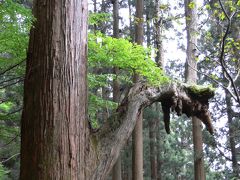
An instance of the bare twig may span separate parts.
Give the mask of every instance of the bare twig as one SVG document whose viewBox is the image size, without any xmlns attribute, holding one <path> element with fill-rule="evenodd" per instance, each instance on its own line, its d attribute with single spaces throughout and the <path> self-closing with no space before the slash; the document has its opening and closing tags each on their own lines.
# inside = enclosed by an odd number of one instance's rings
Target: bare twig
<svg viewBox="0 0 240 180">
<path fill-rule="evenodd" d="M 18 139 L 16 138 L 20 136 L 19 135 L 18 133 L 17 135 L 10 140 L 10 141 L 5 144 L 1 146 L 0 147 L 0 148 L 4 148 L 14 141 L 14 140 Z"/>
<path fill-rule="evenodd" d="M 8 113 L 7 115 L 16 114 L 14 113 L 20 112 L 23 108 L 22 107 L 14 111 Z"/>
<path fill-rule="evenodd" d="M 232 162 L 232 158 L 229 157 L 225 155 L 227 153 L 222 152 L 218 146 L 216 146 L 217 149 L 222 156 L 227 160 Z M 240 165 L 240 163 L 237 164 Z"/>
<path fill-rule="evenodd" d="M 1 81 L 0 84 L 0 85 L 11 81 L 16 80 L 23 78 L 24 77 L 15 77 L 13 78 Z"/>
<path fill-rule="evenodd" d="M 219 0 L 219 3 L 223 12 L 226 17 L 228 21 L 227 29 L 226 30 L 222 40 L 221 47 L 221 53 L 219 59 L 221 66 L 222 67 L 225 78 L 229 81 L 229 84 L 231 84 L 236 98 L 235 100 L 240 104 L 240 96 L 238 92 L 237 88 L 233 79 L 229 72 L 228 72 L 225 61 L 224 62 L 225 47 L 225 43 L 231 27 L 232 19 L 236 13 L 236 12 L 233 13 L 229 16 L 226 11 L 221 1 L 222 0 Z"/>
<path fill-rule="evenodd" d="M 188 66 L 197 72 L 209 78 L 209 79 L 217 84 L 228 91 L 235 100 L 237 101 L 237 99 L 233 93 L 229 90 L 229 88 L 223 85 L 218 81 L 214 79 L 210 76 L 207 74 L 200 71 L 193 67 L 188 63 Z"/>
<path fill-rule="evenodd" d="M 22 64 L 24 61 L 25 63 L 25 59 L 16 64 L 12 66 L 11 66 L 2 72 L 0 72 L 0 76 L 1 76 L 7 72 Z"/>
<path fill-rule="evenodd" d="M 15 154 L 5 160 L 1 161 L 0 163 L 4 163 L 17 156 L 21 154 L 20 153 L 16 153 L 18 154 Z"/>
<path fill-rule="evenodd" d="M 8 84 L 4 86 L 0 87 L 0 89 L 3 89 L 16 84 L 23 81 L 25 79 L 23 78 L 19 79 L 18 81 Z"/>
</svg>

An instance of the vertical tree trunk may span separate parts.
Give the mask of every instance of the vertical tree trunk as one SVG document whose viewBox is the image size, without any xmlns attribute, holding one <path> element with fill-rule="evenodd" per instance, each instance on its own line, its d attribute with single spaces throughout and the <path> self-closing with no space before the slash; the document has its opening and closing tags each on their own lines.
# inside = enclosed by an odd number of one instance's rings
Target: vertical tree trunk
<svg viewBox="0 0 240 180">
<path fill-rule="evenodd" d="M 118 38 L 119 38 L 119 2 L 118 0 L 114 0 L 113 3 L 113 37 Z M 122 179 L 121 174 L 121 153 L 119 153 L 119 156 L 114 166 L 113 167 L 112 176 L 112 180 L 120 180 Z M 119 89 L 119 82 L 116 76 L 116 79 L 113 80 L 113 101 L 115 102 L 119 102 L 119 98 L 120 94 Z M 117 76 L 119 73 L 119 69 L 115 67 L 114 68 L 114 74 Z"/>
<path fill-rule="evenodd" d="M 96 1 L 98 0 L 93 0 L 94 12 L 95 13 L 97 13 L 97 2 Z M 94 33 L 96 33 L 97 29 L 97 25 L 95 23 L 94 25 Z"/>
<path fill-rule="evenodd" d="M 189 83 L 197 83 L 197 73 L 193 68 L 197 69 L 197 62 L 195 56 L 196 47 L 195 47 L 197 42 L 196 33 L 197 32 L 196 27 L 197 20 L 196 15 L 196 0 L 186 0 L 184 1 L 185 5 L 185 13 L 187 32 L 187 52 L 186 73 L 186 81 Z M 202 129 L 201 121 L 196 117 L 192 117 L 192 130 L 193 134 L 194 154 L 194 174 L 195 180 L 205 180 L 204 163 L 203 150 Z"/>
<path fill-rule="evenodd" d="M 164 68 L 163 52 L 162 43 L 162 33 L 163 29 L 161 13 L 160 12 L 161 0 L 155 0 L 155 17 L 156 15 L 154 23 L 155 33 L 155 44 L 157 51 L 156 62 L 160 68 L 161 67 Z"/>
<path fill-rule="evenodd" d="M 152 120 L 148 120 L 149 130 L 149 136 L 150 144 L 149 142 L 150 150 L 150 156 L 151 172 L 151 179 L 153 180 L 157 180 L 157 169 L 156 152 L 156 119 L 150 119 Z"/>
<path fill-rule="evenodd" d="M 149 152 L 150 160 L 151 178 L 153 180 L 157 180 L 157 161 L 156 144 L 156 122 L 157 120 L 155 116 L 154 118 L 150 119 L 148 119 L 149 137 L 149 146 L 150 150 Z M 153 8 L 153 6 L 151 2 L 146 6 L 146 17 L 147 27 L 146 31 L 147 39 L 147 46 L 150 47 L 151 45 L 151 29 L 150 22 L 149 22 L 152 18 L 150 12 L 151 12 L 151 8 Z M 156 111 L 155 106 L 156 104 L 155 104 L 148 108 L 154 109 L 152 110 L 155 111 Z"/>
<path fill-rule="evenodd" d="M 133 30 L 132 15 L 131 4 L 131 0 L 128 0 L 128 4 L 129 16 L 129 35 L 132 41 L 134 40 L 134 34 Z"/>
<path fill-rule="evenodd" d="M 155 47 L 157 50 L 157 55 L 155 59 L 155 60 L 159 67 L 162 67 L 160 68 L 164 69 L 163 48 L 162 37 L 163 30 L 161 13 L 160 12 L 161 0 L 156 0 L 154 1 L 155 13 L 154 29 L 155 41 Z M 156 120 L 156 147 L 157 151 L 156 154 L 157 168 L 156 166 L 157 171 L 157 175 L 156 179 L 159 180 L 161 180 L 161 172 L 162 162 L 160 154 L 160 147 L 161 149 L 160 143 L 161 139 L 160 134 L 160 119 L 159 116 Z M 159 112 L 160 106 L 160 105 L 158 102 L 156 105 L 156 111 Z"/>
<path fill-rule="evenodd" d="M 133 136 L 133 151 L 132 156 L 133 160 L 132 169 L 132 179 L 135 180 L 143 180 L 143 135 L 142 128 L 143 114 L 141 111 L 140 114 L 137 119 L 135 128 L 134 128 L 132 136 Z M 135 36 L 135 42 L 138 44 L 142 45 L 143 41 L 143 0 L 137 0 L 136 3 L 136 17 Z M 135 73 L 133 82 L 137 82 L 139 79 L 138 75 L 136 74 Z"/>
<path fill-rule="evenodd" d="M 29 48 L 28 50 L 26 75 L 24 85 L 24 108 L 22 116 L 21 147 L 21 167 L 20 180 L 34 179 L 38 180 L 65 179 L 86 179 L 85 164 L 86 152 L 85 150 L 88 145 L 88 136 L 86 116 L 87 91 L 86 80 L 87 31 L 87 0 L 81 0 L 77 1 L 69 0 L 34 0 L 33 14 L 37 19 L 34 24 L 34 28 L 31 30 Z"/>
<path fill-rule="evenodd" d="M 237 157 L 236 147 L 234 131 L 233 119 L 231 103 L 231 97 L 229 93 L 225 91 L 226 97 L 227 112 L 229 133 L 229 140 L 232 159 L 232 165 L 233 173 L 234 177 L 239 178 L 239 171 Z"/>
<path fill-rule="evenodd" d="M 143 149 L 142 126 L 142 112 L 141 112 L 138 118 L 132 135 L 133 137 L 133 152 L 132 156 L 133 160 L 132 168 L 132 179 L 135 180 L 143 180 Z"/>
<path fill-rule="evenodd" d="M 161 146 L 160 141 L 162 141 L 161 137 L 160 136 L 160 118 L 158 118 L 156 124 L 156 132 L 157 130 L 156 137 L 156 141 L 157 157 L 157 180 L 161 180 L 162 178 L 162 172 L 161 174 L 162 170 L 161 172 L 162 166 L 162 161 L 160 151 L 161 153 Z M 157 109 L 159 110 L 162 108 L 158 107 L 161 105 L 157 104 Z"/>
</svg>

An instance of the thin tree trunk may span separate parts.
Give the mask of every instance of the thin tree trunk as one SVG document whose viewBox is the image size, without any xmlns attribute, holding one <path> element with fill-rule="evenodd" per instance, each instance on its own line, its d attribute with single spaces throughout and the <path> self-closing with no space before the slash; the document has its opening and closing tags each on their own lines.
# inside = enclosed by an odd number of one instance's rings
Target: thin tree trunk
<svg viewBox="0 0 240 180">
<path fill-rule="evenodd" d="M 97 13 L 97 2 L 96 1 L 98 0 L 93 0 L 94 9 L 94 13 Z M 97 25 L 95 23 L 94 25 L 94 33 L 96 33 L 97 29 Z"/>
<path fill-rule="evenodd" d="M 163 27 L 161 14 L 160 12 L 161 0 L 155 0 L 155 17 L 156 15 L 154 23 L 155 33 L 155 44 L 157 51 L 156 62 L 160 68 L 161 67 L 164 68 L 163 50 L 162 44 L 163 45 L 162 41 L 162 37 Z"/>
<path fill-rule="evenodd" d="M 143 149 L 142 126 L 142 112 L 140 112 L 140 114 L 138 118 L 132 135 L 133 137 L 133 156 L 132 154 L 133 162 L 132 179 L 135 180 L 143 180 Z"/>
<path fill-rule="evenodd" d="M 114 0 L 113 3 L 113 37 L 118 38 L 119 38 L 119 2 L 118 0 Z M 114 166 L 113 165 L 112 178 L 114 180 L 120 180 L 122 179 L 121 174 L 121 153 L 120 153 L 118 158 Z M 116 76 L 116 79 L 113 80 L 113 101 L 115 102 L 119 102 L 119 98 L 120 94 L 119 89 L 119 82 Z M 114 68 L 114 73 L 117 77 L 119 73 L 119 69 L 115 67 Z"/>
<path fill-rule="evenodd" d="M 150 119 L 152 120 L 148 120 L 149 130 L 149 140 L 150 152 L 149 150 L 150 156 L 151 172 L 151 179 L 153 180 L 157 180 L 157 169 L 156 152 L 156 119 Z"/>
<path fill-rule="evenodd" d="M 197 42 L 196 35 L 196 25 L 197 21 L 196 14 L 196 0 L 186 0 L 184 1 L 185 5 L 185 13 L 187 32 L 187 52 L 186 73 L 186 81 L 189 83 L 197 83 L 197 73 L 193 68 L 197 69 L 197 62 L 195 56 L 196 47 L 195 47 Z M 195 180 L 205 180 L 204 163 L 203 148 L 202 131 L 202 127 L 201 122 L 197 117 L 193 116 L 192 119 L 193 145 L 194 143 L 194 176 Z"/>
<path fill-rule="evenodd" d="M 236 146 L 235 139 L 234 131 L 233 119 L 231 103 L 231 97 L 228 92 L 225 91 L 226 97 L 227 113 L 228 120 L 229 136 L 229 140 L 232 159 L 232 166 L 234 177 L 239 178 L 239 170 L 237 158 Z"/>
<path fill-rule="evenodd" d="M 134 37 L 132 21 L 132 15 L 131 4 L 131 0 L 128 0 L 128 4 L 129 18 L 129 35 L 132 41 L 133 41 Z"/>
<path fill-rule="evenodd" d="M 157 180 L 157 164 L 156 155 L 157 157 L 156 148 L 156 122 L 157 120 L 155 116 L 153 119 L 149 119 L 148 121 L 149 137 L 149 145 L 150 149 L 149 153 L 150 159 L 151 177 L 152 180 Z M 153 4 L 148 4 L 146 8 L 146 17 L 147 27 L 146 31 L 147 39 L 147 46 L 150 47 L 151 43 L 151 34 L 150 19 L 152 19 L 150 16 L 150 14 L 152 6 L 151 5 Z M 150 108 L 154 110 L 152 111 L 156 111 L 157 110 L 153 107 L 158 104 L 155 104 L 150 107 Z"/>
<path fill-rule="evenodd" d="M 160 118 L 158 118 L 156 122 L 156 141 L 157 157 L 157 180 L 161 180 L 162 178 L 162 172 L 161 174 L 162 170 L 161 172 L 162 168 L 162 164 L 161 153 L 160 154 L 161 150 L 161 145 L 160 143 L 162 140 L 160 136 L 160 129 L 161 131 L 160 124 Z M 156 108 L 158 112 L 159 112 L 161 108 L 160 109 L 160 104 L 157 104 Z"/>
<path fill-rule="evenodd" d="M 154 41 L 157 52 L 155 60 L 159 67 L 160 67 L 164 70 L 163 48 L 162 37 L 163 30 L 161 13 L 160 12 L 161 0 L 155 0 L 154 3 L 155 10 L 154 29 L 155 41 Z M 159 116 L 156 120 L 156 150 L 157 148 L 156 158 L 157 162 L 156 166 L 157 171 L 157 175 L 156 179 L 159 180 L 163 179 L 162 178 L 161 176 L 162 161 L 160 153 L 161 152 L 160 149 L 161 148 L 160 143 L 161 139 L 160 134 L 160 119 Z M 160 108 L 160 104 L 158 103 L 156 103 L 156 111 L 158 112 Z"/>
<path fill-rule="evenodd" d="M 86 179 L 86 173 L 84 165 L 87 155 L 85 150 L 89 143 L 86 137 L 88 137 L 86 114 L 87 95 L 86 68 L 87 44 L 87 0 L 81 0 L 77 1 L 69 0 L 47 0 L 34 0 L 33 13 L 37 19 L 34 23 L 34 27 L 31 31 L 30 36 L 30 40 L 27 58 L 27 62 L 26 75 L 24 83 L 24 107 L 22 116 L 21 137 L 21 166 L 20 179 L 25 180 L 36 179 L 34 180 L 69 179 Z"/>
<path fill-rule="evenodd" d="M 143 180 L 143 139 L 142 135 L 143 131 L 142 124 L 143 119 L 142 115 L 143 115 L 142 111 L 141 111 L 136 122 L 136 125 L 133 131 L 133 155 L 132 153 L 133 162 L 132 169 L 133 167 L 132 173 L 133 171 L 132 179 L 135 180 Z M 143 0 L 137 0 L 136 3 L 136 18 L 135 35 L 135 42 L 140 45 L 142 45 L 143 41 Z M 133 82 L 135 82 L 136 83 L 139 79 L 139 77 L 136 73 L 134 76 Z"/>
</svg>

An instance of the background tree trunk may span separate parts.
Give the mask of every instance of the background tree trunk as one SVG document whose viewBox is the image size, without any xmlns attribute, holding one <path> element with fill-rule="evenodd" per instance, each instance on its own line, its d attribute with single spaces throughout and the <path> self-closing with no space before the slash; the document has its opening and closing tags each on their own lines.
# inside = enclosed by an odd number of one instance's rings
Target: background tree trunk
<svg viewBox="0 0 240 180">
<path fill-rule="evenodd" d="M 119 2 L 118 0 L 114 0 L 113 3 L 113 37 L 118 38 L 119 38 Z M 121 153 L 120 153 L 118 158 L 114 166 L 113 165 L 112 178 L 114 180 L 120 180 L 122 179 L 121 172 Z M 113 101 L 118 103 L 119 101 L 120 92 L 119 91 L 120 87 L 119 86 L 119 82 L 117 78 L 113 80 Z M 119 74 L 119 69 L 115 67 L 112 69 L 114 70 L 114 74 L 117 76 Z"/>
<path fill-rule="evenodd" d="M 231 105 L 232 105 L 231 101 L 231 97 L 229 93 L 225 91 L 226 99 L 227 111 L 228 125 L 229 131 L 228 129 L 229 135 L 229 141 L 231 154 L 232 158 L 231 157 L 232 162 L 233 174 L 234 177 L 239 178 L 239 170 L 237 158 L 236 144 L 235 141 L 235 133 L 233 121 L 233 113 Z"/>
<path fill-rule="evenodd" d="M 132 179 L 135 180 L 143 180 L 143 136 L 142 132 L 143 130 L 142 123 L 143 119 L 142 115 L 143 115 L 142 111 L 141 111 L 136 122 L 136 125 L 133 131 L 132 138 L 133 136 L 133 143 L 132 164 Z M 136 20 L 135 33 L 135 42 L 140 45 L 142 45 L 143 41 L 143 0 L 137 0 L 136 3 L 136 17 L 135 22 Z M 135 83 L 139 80 L 139 76 L 136 74 L 135 73 L 133 82 L 135 82 Z"/>
<path fill-rule="evenodd" d="M 27 64 L 26 75 L 24 85 L 24 108 L 22 116 L 21 147 L 21 168 L 20 179 L 24 180 L 29 179 L 87 179 L 85 169 L 86 153 L 86 149 L 88 145 L 88 134 L 86 116 L 87 93 L 86 70 L 87 42 L 87 0 L 72 1 L 58 0 L 47 1 L 43 0 L 34 0 L 33 14 L 37 19 L 34 23 L 34 27 L 31 31 L 27 60 Z"/>
<path fill-rule="evenodd" d="M 153 180 L 157 180 L 157 168 L 156 153 L 157 155 L 156 150 L 156 122 L 157 120 L 155 118 L 151 120 L 148 120 L 149 130 L 149 138 L 150 144 L 149 142 L 150 150 L 150 156 L 151 172 L 151 179 Z"/>
<path fill-rule="evenodd" d="M 155 59 L 156 59 L 156 64 L 157 62 L 158 66 L 164 68 L 163 50 L 162 43 L 163 45 L 162 40 L 162 35 L 163 27 L 161 14 L 160 9 L 161 4 L 161 0 L 155 0 L 155 19 L 154 23 L 155 33 L 155 45 L 157 50 L 157 54 L 155 55 L 157 55 Z"/>
<path fill-rule="evenodd" d="M 195 55 L 197 42 L 196 27 L 197 20 L 196 15 L 196 0 L 186 0 L 184 1 L 185 5 L 185 13 L 187 32 L 187 52 L 186 73 L 186 79 L 187 83 L 197 83 L 197 73 L 193 68 L 197 69 L 197 61 Z M 204 164 L 203 147 L 202 132 L 202 128 L 201 121 L 193 115 L 192 120 L 193 144 L 194 144 L 194 174 L 195 180 L 205 180 Z"/>
</svg>

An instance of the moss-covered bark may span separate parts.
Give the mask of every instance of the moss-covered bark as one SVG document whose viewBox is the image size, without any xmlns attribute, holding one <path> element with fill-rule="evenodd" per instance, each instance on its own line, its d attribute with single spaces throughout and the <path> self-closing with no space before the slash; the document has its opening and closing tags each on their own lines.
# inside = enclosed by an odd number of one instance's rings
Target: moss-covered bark
<svg viewBox="0 0 240 180">
<path fill-rule="evenodd" d="M 136 83 L 130 90 L 118 108 L 116 113 L 113 118 L 109 121 L 94 135 L 98 137 L 98 161 L 95 168 L 92 173 L 91 179 L 105 179 L 111 168 L 116 160 L 120 151 L 124 145 L 131 134 L 134 127 L 137 119 L 142 109 L 150 105 L 155 102 L 161 102 L 163 109 L 169 109 L 164 111 L 166 117 L 169 117 L 170 110 L 176 111 L 178 115 L 185 114 L 190 117 L 191 116 L 196 116 L 205 124 L 208 131 L 213 135 L 213 126 L 212 126 L 210 114 L 208 110 L 208 99 L 214 96 L 213 90 L 206 93 L 207 91 L 199 87 L 199 91 L 192 91 L 192 86 L 187 86 L 186 84 L 172 83 L 165 84 L 158 87 L 150 87 L 144 83 Z M 169 118 L 164 120 L 166 129 L 170 131 L 169 126 L 170 120 Z M 199 97 L 199 92 L 205 92 L 201 94 Z M 114 119 L 115 123 L 112 122 Z"/>
</svg>

